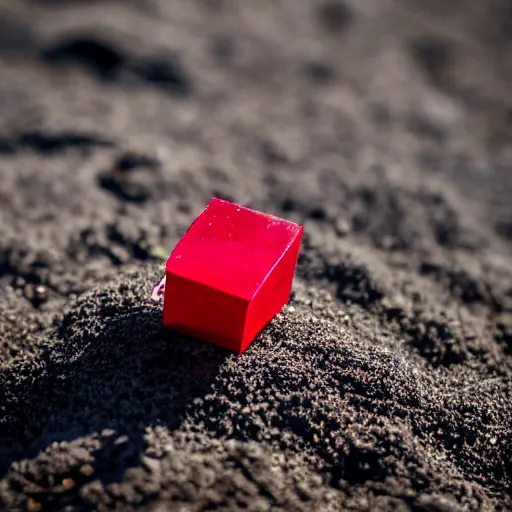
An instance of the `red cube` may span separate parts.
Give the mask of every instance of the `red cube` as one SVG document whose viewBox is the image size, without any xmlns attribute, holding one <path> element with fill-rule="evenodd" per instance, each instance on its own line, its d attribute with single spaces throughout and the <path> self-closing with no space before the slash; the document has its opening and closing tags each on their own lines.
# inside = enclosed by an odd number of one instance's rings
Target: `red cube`
<svg viewBox="0 0 512 512">
<path fill-rule="evenodd" d="M 278 313 L 289 298 L 294 273 L 298 256 L 303 228 L 297 224 L 252 210 L 220 199 L 213 199 L 193 223 L 173 251 L 166 264 L 166 280 L 164 296 L 164 326 L 204 341 L 222 346 L 239 353 L 243 352 L 264 326 Z"/>
</svg>

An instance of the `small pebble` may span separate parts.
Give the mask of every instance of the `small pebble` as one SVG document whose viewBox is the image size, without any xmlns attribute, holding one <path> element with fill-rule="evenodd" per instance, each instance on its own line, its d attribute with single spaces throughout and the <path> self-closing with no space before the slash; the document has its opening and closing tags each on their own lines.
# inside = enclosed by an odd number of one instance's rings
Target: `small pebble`
<svg viewBox="0 0 512 512">
<path fill-rule="evenodd" d="M 38 512 L 42 510 L 42 505 L 38 502 L 33 499 L 34 498 L 29 498 L 27 502 L 27 510 L 30 512 Z"/>
<path fill-rule="evenodd" d="M 338 219 L 336 222 L 335 226 L 335 230 L 338 235 L 338 236 L 343 237 L 347 236 L 349 234 L 350 230 L 350 226 L 347 220 L 345 219 Z"/>
<path fill-rule="evenodd" d="M 118 446 L 121 445 L 128 443 L 129 439 L 128 436 L 124 435 L 119 437 L 114 441 L 114 445 Z"/>
<path fill-rule="evenodd" d="M 48 291 L 47 287 L 43 285 L 39 285 L 35 286 L 32 284 L 26 284 L 23 290 L 25 297 L 36 306 L 46 301 L 48 297 Z"/>
<path fill-rule="evenodd" d="M 39 324 L 35 323 L 31 323 L 28 328 L 29 332 L 33 333 L 37 332 L 40 328 Z"/>
<path fill-rule="evenodd" d="M 47 300 L 48 294 L 48 288 L 42 285 L 38 285 L 35 289 L 35 297 L 39 302 L 43 302 Z"/>
<path fill-rule="evenodd" d="M 21 277 L 17 277 L 15 281 L 15 287 L 20 288 L 24 287 L 26 283 L 25 279 Z"/>
<path fill-rule="evenodd" d="M 89 464 L 84 464 L 80 469 L 80 473 L 84 476 L 88 477 L 92 476 L 94 472 L 94 468 Z"/>
<path fill-rule="evenodd" d="M 65 478 L 62 482 L 62 485 L 65 490 L 69 490 L 73 488 L 75 485 L 75 483 L 73 479 L 69 478 Z"/>
</svg>

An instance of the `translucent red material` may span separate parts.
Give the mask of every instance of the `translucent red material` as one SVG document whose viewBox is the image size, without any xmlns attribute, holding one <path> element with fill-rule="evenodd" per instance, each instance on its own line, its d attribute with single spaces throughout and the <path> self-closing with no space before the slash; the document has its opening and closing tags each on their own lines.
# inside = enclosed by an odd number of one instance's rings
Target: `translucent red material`
<svg viewBox="0 0 512 512">
<path fill-rule="evenodd" d="M 168 259 L 166 266 L 166 281 L 164 297 L 164 325 L 168 328 L 185 333 L 204 341 L 217 344 L 239 353 L 243 352 L 263 327 L 278 313 L 289 298 L 294 273 L 298 256 L 303 228 L 297 224 L 252 210 L 220 199 L 213 199 L 190 227 Z"/>
</svg>

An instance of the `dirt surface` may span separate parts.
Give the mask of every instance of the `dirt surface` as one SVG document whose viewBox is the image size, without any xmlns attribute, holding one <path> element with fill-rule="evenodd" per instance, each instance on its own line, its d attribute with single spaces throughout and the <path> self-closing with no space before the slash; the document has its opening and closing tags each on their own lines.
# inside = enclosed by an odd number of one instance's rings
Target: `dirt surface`
<svg viewBox="0 0 512 512">
<path fill-rule="evenodd" d="M 0 508 L 10 510 L 249 510 L 512 511 L 512 55 L 512 4 L 508 1 L 323 0 L 165 1 L 0 0 Z M 305 236 L 291 301 L 241 357 L 161 329 L 162 305 L 149 299 L 150 288 L 162 275 L 161 253 L 169 253 L 192 220 L 214 195 L 305 224 Z"/>
</svg>

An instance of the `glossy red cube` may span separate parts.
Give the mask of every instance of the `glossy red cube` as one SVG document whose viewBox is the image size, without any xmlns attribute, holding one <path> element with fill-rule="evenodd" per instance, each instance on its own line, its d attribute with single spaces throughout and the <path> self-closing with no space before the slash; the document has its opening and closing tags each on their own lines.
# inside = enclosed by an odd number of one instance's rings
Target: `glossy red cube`
<svg viewBox="0 0 512 512">
<path fill-rule="evenodd" d="M 204 341 L 222 346 L 239 353 L 243 352 L 259 332 L 281 309 L 288 300 L 300 247 L 300 242 L 303 228 L 297 224 L 252 210 L 220 199 L 213 199 L 192 224 L 169 257 L 166 266 L 166 280 L 164 296 L 164 326 Z"/>
</svg>

